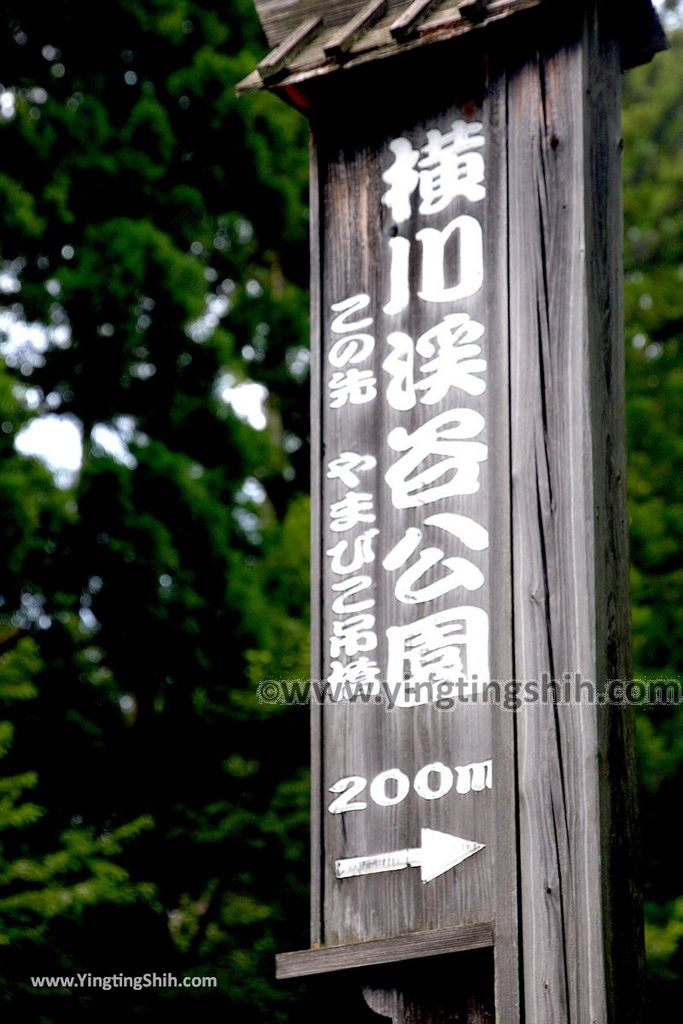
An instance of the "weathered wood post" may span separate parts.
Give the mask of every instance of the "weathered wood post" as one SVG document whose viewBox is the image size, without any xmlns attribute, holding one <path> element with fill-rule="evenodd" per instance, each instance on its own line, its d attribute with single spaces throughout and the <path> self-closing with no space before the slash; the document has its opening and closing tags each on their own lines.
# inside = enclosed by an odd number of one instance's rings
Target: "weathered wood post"
<svg viewBox="0 0 683 1024">
<path fill-rule="evenodd" d="M 267 37 L 275 49 L 241 88 L 270 88 L 305 110 L 311 122 L 313 541 L 313 676 L 330 690 L 312 689 L 312 949 L 278 957 L 280 978 L 347 971 L 348 986 L 362 986 L 370 1008 L 396 1022 L 490 1022 L 502 1024 L 624 1024 L 641 1020 L 641 925 L 636 873 L 633 747 L 629 709 L 604 703 L 609 681 L 630 677 L 625 493 L 620 174 L 620 76 L 622 68 L 649 59 L 665 42 L 649 0 L 372 0 L 255 0 Z"/>
</svg>

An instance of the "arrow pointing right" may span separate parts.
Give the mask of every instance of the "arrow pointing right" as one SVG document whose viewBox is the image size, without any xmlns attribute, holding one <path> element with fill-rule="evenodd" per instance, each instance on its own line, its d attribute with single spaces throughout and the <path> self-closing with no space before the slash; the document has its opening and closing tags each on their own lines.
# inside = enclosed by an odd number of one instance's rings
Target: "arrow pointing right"
<svg viewBox="0 0 683 1024">
<path fill-rule="evenodd" d="M 420 867 L 422 883 L 429 882 L 483 849 L 485 845 L 436 830 L 421 828 L 421 847 L 361 857 L 337 860 L 335 864 L 335 874 L 338 879 L 398 870 L 408 867 Z"/>
</svg>

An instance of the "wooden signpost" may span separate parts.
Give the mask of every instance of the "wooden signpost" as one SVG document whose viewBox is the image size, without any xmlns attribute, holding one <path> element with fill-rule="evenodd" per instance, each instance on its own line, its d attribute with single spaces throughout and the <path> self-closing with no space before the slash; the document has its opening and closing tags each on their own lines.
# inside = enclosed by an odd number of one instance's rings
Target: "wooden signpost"
<svg viewBox="0 0 683 1024">
<path fill-rule="evenodd" d="M 369 1007 L 397 1023 L 602 1024 L 640 1021 L 641 938 L 636 869 L 633 745 L 629 710 L 601 702 L 609 680 L 630 678 L 624 456 L 619 87 L 622 67 L 652 58 L 664 37 L 648 1 L 548 0 L 316 2 L 312 0 L 255 0 L 273 51 L 241 88 L 269 87 L 307 112 L 311 122 L 313 549 L 312 830 L 312 949 L 278 957 L 280 978 L 346 972 L 349 986 L 362 987 Z"/>
</svg>

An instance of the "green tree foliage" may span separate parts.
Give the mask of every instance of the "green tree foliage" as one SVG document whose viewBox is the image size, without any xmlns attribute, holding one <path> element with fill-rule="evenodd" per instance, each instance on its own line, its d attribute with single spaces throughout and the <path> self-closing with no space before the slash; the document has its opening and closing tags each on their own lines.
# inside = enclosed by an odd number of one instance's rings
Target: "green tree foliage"
<svg viewBox="0 0 683 1024">
<path fill-rule="evenodd" d="M 132 884 L 127 871 L 112 859 L 120 851 L 121 843 L 151 824 L 151 820 L 142 818 L 105 835 L 94 836 L 90 830 L 82 826 L 68 829 L 60 837 L 59 850 L 37 857 L 32 828 L 46 812 L 30 800 L 30 794 L 36 789 L 38 780 L 34 771 L 0 778 L 0 946 L 11 946 L 44 941 L 52 920 L 59 915 L 81 916 L 86 908 L 102 902 L 125 904 L 152 895 L 152 885 Z M 0 665 L 0 700 L 4 705 L 35 698 L 37 690 L 31 681 L 41 669 L 36 642 L 16 631 L 4 639 Z M 13 722 L 0 720 L 0 758 L 7 757 L 14 735 Z"/>
<path fill-rule="evenodd" d="M 624 123 L 625 145 L 626 302 L 629 439 L 629 488 L 630 496 L 634 644 L 637 673 L 644 679 L 683 677 L 683 489 L 681 469 L 683 461 L 683 191 L 683 34 L 680 30 L 671 37 L 671 50 L 627 76 Z M 651 977 L 652 1021 L 678 1012 L 683 964 L 683 893 L 668 840 L 672 809 L 679 804 L 683 773 L 683 709 L 642 709 L 638 722 L 641 772 L 647 913 L 647 940 Z"/>
<path fill-rule="evenodd" d="M 260 677 L 307 674 L 307 326 L 306 123 L 268 95 L 238 104 L 233 88 L 263 54 L 258 27 L 250 1 L 124 0 L 103 6 L 80 0 L 28 4 L 5 4 L 1 41 L 0 285 L 3 289 L 0 461 L 0 641 L 0 698 L 12 723 L 0 725 L 1 767 L 0 925 L 4 944 L 0 994 L 15 1019 L 49 1021 L 145 1019 L 160 1009 L 167 1019 L 223 1020 L 227 1007 L 243 1022 L 285 1019 L 289 994 L 272 984 L 272 956 L 285 920 L 288 940 L 304 936 L 307 800 L 307 715 L 258 705 L 253 682 Z M 96 995 L 29 990 L 29 975 L 76 973 L 218 974 L 217 992 Z M 40 460 L 24 456 L 27 424 L 76 427 L 83 437 L 83 468 L 58 486 Z M 239 402 L 259 390 L 270 395 L 262 424 L 245 421 Z"/>
</svg>

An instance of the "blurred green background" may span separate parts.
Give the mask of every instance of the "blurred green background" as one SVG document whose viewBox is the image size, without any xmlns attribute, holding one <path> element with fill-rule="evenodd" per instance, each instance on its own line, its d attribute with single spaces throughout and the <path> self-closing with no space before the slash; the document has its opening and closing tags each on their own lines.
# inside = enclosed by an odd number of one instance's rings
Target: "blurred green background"
<svg viewBox="0 0 683 1024">
<path fill-rule="evenodd" d="M 0 30 L 0 914 L 0 1004 L 9 1020 L 44 1024 L 185 1019 L 286 1022 L 309 1019 L 306 992 L 272 981 L 273 952 L 308 945 L 308 723 L 305 709 L 259 705 L 254 686 L 261 678 L 308 675 L 307 125 L 299 115 L 265 94 L 237 102 L 233 86 L 254 67 L 265 48 L 250 0 L 111 0 L 55 0 L 50 5 L 6 0 Z M 637 675 L 679 678 L 683 662 L 683 33 L 673 30 L 671 51 L 627 76 L 625 94 L 626 275 L 633 612 Z M 651 1021 L 672 1018 L 683 999 L 683 892 L 672 842 L 683 774 L 683 709 L 639 711 Z M 107 994 L 30 989 L 29 975 L 149 971 L 219 976 L 219 990 Z"/>
</svg>

